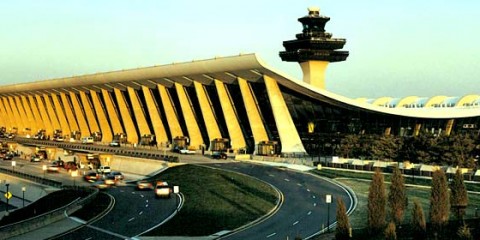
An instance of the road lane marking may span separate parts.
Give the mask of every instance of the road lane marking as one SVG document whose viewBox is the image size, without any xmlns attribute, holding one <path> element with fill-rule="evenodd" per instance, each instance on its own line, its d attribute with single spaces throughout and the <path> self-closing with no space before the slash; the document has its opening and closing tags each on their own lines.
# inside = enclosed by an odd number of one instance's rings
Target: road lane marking
<svg viewBox="0 0 480 240">
<path fill-rule="evenodd" d="M 314 203 L 313 206 L 316 207 L 317 203 Z"/>
<path fill-rule="evenodd" d="M 311 190 L 307 188 L 307 192 L 310 192 Z"/>
<path fill-rule="evenodd" d="M 136 218 L 134 217 L 131 218 L 127 221 L 130 222 L 134 220 Z"/>
<path fill-rule="evenodd" d="M 283 179 L 288 182 L 291 180 L 287 179 Z"/>
<path fill-rule="evenodd" d="M 314 200 L 316 197 L 315 195 L 312 196 Z"/>
<path fill-rule="evenodd" d="M 272 237 L 276 235 L 276 233 L 273 233 L 269 235 L 268 234 L 266 238 L 268 238 Z"/>
<path fill-rule="evenodd" d="M 139 195 L 143 198 L 144 198 L 144 195 L 143 194 Z"/>
<path fill-rule="evenodd" d="M 311 215 L 312 213 L 310 210 L 307 214 L 307 215 Z"/>
<path fill-rule="evenodd" d="M 118 237 L 122 239 L 129 239 L 129 237 L 118 234 L 101 228 L 93 226 L 94 225 L 88 225 L 85 227 L 88 227 L 104 233 Z"/>
<path fill-rule="evenodd" d="M 271 177 L 275 177 L 275 175 L 271 174 L 268 175 Z"/>
<path fill-rule="evenodd" d="M 145 207 L 148 208 L 149 204 L 146 204 Z"/>
<path fill-rule="evenodd" d="M 139 212 L 139 215 L 142 215 L 143 213 L 143 211 Z"/>
<path fill-rule="evenodd" d="M 146 202 L 147 203 L 150 201 L 147 199 Z"/>
<path fill-rule="evenodd" d="M 303 184 L 297 183 L 297 185 L 301 187 L 302 185 Z"/>
<path fill-rule="evenodd" d="M 294 226 L 300 222 L 298 221 L 297 221 L 293 223 L 293 227 Z"/>
</svg>

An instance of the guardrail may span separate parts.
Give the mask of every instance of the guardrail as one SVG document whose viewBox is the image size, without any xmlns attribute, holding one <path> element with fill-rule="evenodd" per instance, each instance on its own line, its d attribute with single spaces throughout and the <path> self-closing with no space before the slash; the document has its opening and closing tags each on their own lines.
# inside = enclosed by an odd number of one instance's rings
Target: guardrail
<svg viewBox="0 0 480 240">
<path fill-rule="evenodd" d="M 99 191 L 98 189 L 88 188 L 81 188 L 77 187 L 76 189 L 81 189 L 85 191 L 91 191 L 91 194 L 83 198 L 79 198 L 67 205 L 56 209 L 51 211 L 25 220 L 0 227 L 0 239 L 6 239 L 22 234 L 29 232 L 55 222 L 63 219 L 92 201 Z"/>
<path fill-rule="evenodd" d="M 53 187 L 60 188 L 63 186 L 62 182 L 57 181 L 45 178 L 30 174 L 21 172 L 15 171 L 14 170 L 0 167 L 0 172 L 4 173 L 18 177 L 32 181 L 38 183 L 45 185 L 51 186 Z"/>
</svg>

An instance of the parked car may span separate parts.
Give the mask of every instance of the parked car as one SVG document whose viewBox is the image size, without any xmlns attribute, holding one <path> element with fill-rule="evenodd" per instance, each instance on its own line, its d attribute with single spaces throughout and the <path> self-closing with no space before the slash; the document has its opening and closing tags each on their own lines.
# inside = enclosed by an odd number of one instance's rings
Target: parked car
<svg viewBox="0 0 480 240">
<path fill-rule="evenodd" d="M 41 162 L 42 159 L 41 159 L 39 155 L 32 155 L 30 161 L 33 162 Z"/>
<path fill-rule="evenodd" d="M 227 159 L 227 154 L 225 152 L 217 151 L 213 151 L 211 155 L 212 158 L 215 159 Z"/>
<path fill-rule="evenodd" d="M 117 171 L 113 171 L 111 172 L 106 176 L 110 176 L 113 177 L 116 181 L 123 180 L 124 180 L 124 175 L 120 172 Z"/>
<path fill-rule="evenodd" d="M 97 173 L 102 174 L 107 174 L 111 172 L 111 170 L 110 166 L 101 166 L 97 169 Z"/>
<path fill-rule="evenodd" d="M 89 182 L 94 182 L 100 179 L 100 176 L 95 172 L 91 171 L 86 173 L 85 172 L 84 179 Z"/>
<path fill-rule="evenodd" d="M 158 198 L 170 198 L 172 190 L 168 184 L 167 182 L 163 181 L 159 181 L 156 183 L 155 190 L 155 196 Z"/>
<path fill-rule="evenodd" d="M 145 181 L 141 180 L 143 181 L 138 181 L 136 187 L 137 190 L 152 190 L 154 188 L 152 183 L 148 181 Z"/>
<path fill-rule="evenodd" d="M 120 142 L 116 140 L 114 140 L 108 144 L 110 145 L 108 146 L 115 147 L 120 147 Z"/>
</svg>

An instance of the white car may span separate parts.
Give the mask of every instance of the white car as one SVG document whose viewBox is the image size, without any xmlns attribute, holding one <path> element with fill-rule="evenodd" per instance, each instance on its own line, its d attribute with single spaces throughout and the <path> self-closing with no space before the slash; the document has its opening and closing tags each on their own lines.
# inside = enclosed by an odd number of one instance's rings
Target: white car
<svg viewBox="0 0 480 240">
<path fill-rule="evenodd" d="M 196 152 L 197 151 L 186 149 L 181 149 L 180 152 L 182 154 L 195 154 Z"/>
<path fill-rule="evenodd" d="M 111 168 L 108 166 L 101 166 L 97 169 L 97 173 L 102 174 L 106 174 L 111 172 Z"/>
</svg>

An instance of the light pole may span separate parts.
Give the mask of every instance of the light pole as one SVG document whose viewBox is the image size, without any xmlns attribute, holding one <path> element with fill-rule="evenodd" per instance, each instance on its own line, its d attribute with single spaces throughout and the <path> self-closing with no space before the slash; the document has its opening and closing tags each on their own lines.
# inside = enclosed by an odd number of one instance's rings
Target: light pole
<svg viewBox="0 0 480 240">
<path fill-rule="evenodd" d="M 24 208 L 25 206 L 25 194 L 26 188 L 24 185 L 22 188 L 22 204 Z"/>
<path fill-rule="evenodd" d="M 42 167 L 43 173 L 43 178 L 45 178 L 45 174 L 47 169 L 47 165 L 43 165 Z"/>
<path fill-rule="evenodd" d="M 9 200 L 8 194 L 9 192 L 9 185 L 11 184 L 7 183 L 5 184 L 6 186 L 6 196 L 7 194 L 6 199 L 6 212 L 8 215 Z"/>
<path fill-rule="evenodd" d="M 71 174 L 71 175 L 73 179 L 73 185 L 75 188 L 75 179 L 78 175 L 78 170 L 74 170 L 76 171 L 72 171 Z"/>
<path fill-rule="evenodd" d="M 16 165 L 16 161 L 12 161 L 11 163 L 12 167 L 13 172 Z"/>
<path fill-rule="evenodd" d="M 331 198 L 332 196 L 328 194 L 326 195 L 327 211 L 327 232 L 330 232 L 329 228 L 330 222 L 330 208 Z"/>
</svg>

